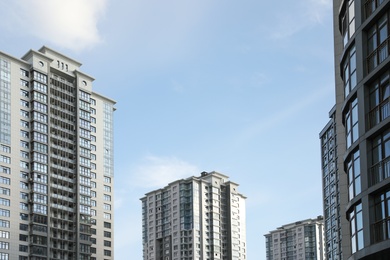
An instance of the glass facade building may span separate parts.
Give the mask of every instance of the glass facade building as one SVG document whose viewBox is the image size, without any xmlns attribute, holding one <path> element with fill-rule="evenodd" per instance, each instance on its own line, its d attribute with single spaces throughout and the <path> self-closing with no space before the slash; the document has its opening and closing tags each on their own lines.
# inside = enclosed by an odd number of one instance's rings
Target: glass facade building
<svg viewBox="0 0 390 260">
<path fill-rule="evenodd" d="M 320 134 L 321 142 L 323 146 L 326 134 L 333 128 L 336 148 L 335 149 L 335 177 L 337 185 L 334 186 L 336 203 L 336 224 L 325 224 L 325 229 L 330 235 L 326 237 L 328 259 L 387 259 L 390 254 L 390 213 L 388 196 L 390 191 L 390 138 L 390 122 L 389 103 L 390 91 L 389 76 L 390 70 L 389 47 L 389 27 L 390 1 L 382 0 L 333 0 L 334 26 L 334 43 L 336 104 L 331 115 L 331 121 Z M 324 160 L 326 154 L 322 145 L 323 172 L 324 208 L 325 220 L 332 215 L 327 203 L 327 197 L 329 193 L 328 184 L 325 179 L 329 173 Z"/>
</svg>

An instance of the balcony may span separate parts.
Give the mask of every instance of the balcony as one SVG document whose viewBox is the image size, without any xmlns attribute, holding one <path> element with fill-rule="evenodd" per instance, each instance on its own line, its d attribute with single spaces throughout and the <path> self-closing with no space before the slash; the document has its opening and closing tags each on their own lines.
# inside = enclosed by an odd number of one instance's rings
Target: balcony
<svg viewBox="0 0 390 260">
<path fill-rule="evenodd" d="M 369 73 L 385 60 L 388 56 L 389 52 L 389 43 L 390 37 L 387 38 L 387 39 L 382 42 L 379 46 L 368 55 L 366 60 L 367 64 L 367 73 Z"/>
<path fill-rule="evenodd" d="M 372 186 L 390 177 L 390 157 L 389 157 L 370 167 L 369 172 L 370 175 L 369 176 L 370 186 Z"/>
<path fill-rule="evenodd" d="M 377 243 L 382 241 L 387 240 L 390 238 L 390 217 L 388 217 L 385 219 L 380 221 L 373 224 L 372 227 L 372 239 L 373 243 Z"/>
<path fill-rule="evenodd" d="M 377 106 L 372 109 L 368 114 L 368 128 L 370 129 L 384 120 L 388 117 L 390 116 L 390 104 L 389 100 L 390 100 L 389 98 L 383 101 Z"/>
</svg>

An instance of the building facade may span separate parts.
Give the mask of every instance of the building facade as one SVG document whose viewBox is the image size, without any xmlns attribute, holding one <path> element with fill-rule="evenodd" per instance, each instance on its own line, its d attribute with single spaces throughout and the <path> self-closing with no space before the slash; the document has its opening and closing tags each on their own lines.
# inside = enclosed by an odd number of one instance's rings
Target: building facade
<svg viewBox="0 0 390 260">
<path fill-rule="evenodd" d="M 245 197 L 237 191 L 238 184 L 229 181 L 227 176 L 216 172 L 202 172 L 200 177 L 193 177 L 175 181 L 160 189 L 149 192 L 142 199 L 142 218 L 143 260 L 151 260 L 242 260 L 246 259 L 246 236 Z"/>
<path fill-rule="evenodd" d="M 114 101 L 92 91 L 93 78 L 78 70 L 82 64 L 47 47 L 43 47 L 37 51 L 30 50 L 20 59 L 4 53 L 0 52 L 0 208 L 0 259 L 38 260 L 49 259 L 114 259 L 113 227 L 114 223 L 113 206 L 113 123 Z"/>
<path fill-rule="evenodd" d="M 334 127 L 336 164 L 336 179 L 338 184 L 335 186 L 338 205 L 336 217 L 338 222 L 335 229 L 337 239 L 333 241 L 333 234 L 326 235 L 328 256 L 332 259 L 387 259 L 390 254 L 390 147 L 390 107 L 389 103 L 390 91 L 389 79 L 390 75 L 389 40 L 390 1 L 386 0 L 333 0 L 335 67 L 336 104 L 331 120 Z M 326 190 L 327 186 L 324 180 L 324 214 L 327 219 Z M 332 224 L 326 225 L 326 232 L 331 232 Z M 326 130 L 326 127 L 320 135 L 323 143 Z M 327 175 L 325 165 L 323 161 L 323 178 Z M 322 152 L 323 159 L 327 153 Z"/>
<path fill-rule="evenodd" d="M 303 260 L 325 260 L 324 241 L 324 224 L 323 217 L 320 216 L 315 219 L 309 219 L 300 221 L 282 226 L 273 231 L 271 231 L 265 235 L 266 243 L 266 260 L 286 260 L 290 259 Z"/>
</svg>

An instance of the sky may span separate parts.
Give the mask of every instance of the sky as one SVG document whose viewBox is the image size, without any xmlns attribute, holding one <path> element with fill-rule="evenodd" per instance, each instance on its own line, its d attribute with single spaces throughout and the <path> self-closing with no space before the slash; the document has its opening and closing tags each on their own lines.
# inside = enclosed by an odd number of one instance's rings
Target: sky
<svg viewBox="0 0 390 260">
<path fill-rule="evenodd" d="M 332 0 L 281 0 L 275 5 L 273 1 L 257 0 L 62 0 L 0 0 L 0 50 L 15 57 L 21 57 L 30 49 L 38 50 L 43 44 L 83 63 L 81 70 L 95 78 L 93 85 L 94 91 L 109 97 L 117 102 L 114 115 L 115 143 L 115 260 L 142 259 L 141 222 L 141 204 L 139 199 L 147 192 L 160 188 L 177 179 L 200 175 L 202 171 L 216 171 L 230 176 L 230 180 L 240 184 L 239 192 L 247 196 L 247 258 L 251 260 L 265 260 L 265 234 L 285 224 L 322 215 L 321 167 L 319 133 L 329 120 L 328 113 L 334 104 L 334 80 L 332 22 Z"/>
</svg>

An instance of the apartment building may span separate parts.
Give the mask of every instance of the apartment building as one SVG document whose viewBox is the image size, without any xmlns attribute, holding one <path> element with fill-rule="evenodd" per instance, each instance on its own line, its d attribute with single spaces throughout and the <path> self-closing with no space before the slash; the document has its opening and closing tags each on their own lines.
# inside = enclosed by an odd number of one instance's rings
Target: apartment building
<svg viewBox="0 0 390 260">
<path fill-rule="evenodd" d="M 202 172 L 201 176 L 173 181 L 165 187 L 149 192 L 142 199 L 142 224 L 143 260 L 218 260 L 246 260 L 246 234 L 245 201 L 246 197 L 238 192 L 238 184 L 230 181 L 228 176 L 215 172 Z"/>
<path fill-rule="evenodd" d="M 324 246 L 325 239 L 324 238 L 324 228 L 323 217 L 320 216 L 315 219 L 308 219 L 284 225 L 272 231 L 265 235 L 266 243 L 266 260 L 286 260 L 290 259 L 301 260 L 322 260 L 326 259 L 325 255 Z"/>
<path fill-rule="evenodd" d="M 390 149 L 390 85 L 389 30 L 390 0 L 333 0 L 335 79 L 336 104 L 331 115 L 331 122 L 321 133 L 324 187 L 324 218 L 338 223 L 325 223 L 328 259 L 350 259 L 379 260 L 388 259 L 390 252 Z M 327 178 L 330 170 L 324 160 L 327 155 L 325 147 L 325 133 L 330 130 L 329 125 L 333 125 L 335 164 L 334 177 L 338 185 L 329 187 L 336 189 L 328 191 Z M 329 192 L 333 192 L 336 208 L 327 206 Z M 331 217 L 334 211 L 335 218 Z"/>
<path fill-rule="evenodd" d="M 113 210 L 113 177 L 113 123 L 114 101 L 92 91 L 92 85 L 94 78 L 80 71 L 81 63 L 49 48 L 43 47 L 37 51 L 31 49 L 20 59 L 0 51 L 0 233 L 0 259 L 38 260 L 49 259 L 114 259 L 113 240 L 114 217 Z"/>
</svg>

